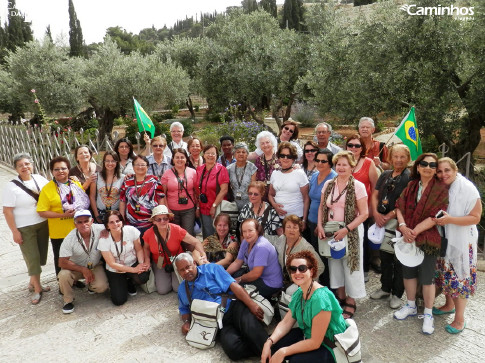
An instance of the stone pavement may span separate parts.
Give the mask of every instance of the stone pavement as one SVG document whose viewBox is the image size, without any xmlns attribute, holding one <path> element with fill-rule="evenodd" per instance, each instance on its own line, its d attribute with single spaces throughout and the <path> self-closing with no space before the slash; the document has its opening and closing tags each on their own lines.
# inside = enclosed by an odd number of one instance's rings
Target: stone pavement
<svg viewBox="0 0 485 363">
<path fill-rule="evenodd" d="M 108 294 L 90 295 L 86 291 L 76 290 L 75 312 L 66 316 L 61 312 L 62 302 L 55 279 L 51 251 L 42 275 L 42 284 L 51 286 L 52 291 L 44 294 L 39 306 L 30 305 L 30 294 L 27 290 L 28 278 L 25 265 L 18 246 L 14 244 L 2 213 L 0 215 L 0 362 L 81 362 L 142 362 L 147 360 L 165 362 L 229 362 L 219 345 L 205 352 L 188 346 L 180 333 L 181 322 L 178 316 L 176 294 L 171 293 L 162 297 L 155 293 L 148 295 L 141 291 L 120 308 L 112 305 Z M 421 320 L 410 318 L 405 321 L 397 321 L 392 318 L 392 311 L 385 301 L 373 301 L 367 298 L 359 300 L 355 319 L 360 329 L 364 362 L 483 362 L 485 355 L 485 315 L 482 310 L 485 300 L 484 282 L 485 272 L 479 272 L 479 285 L 477 293 L 470 301 L 466 312 L 467 328 L 461 335 L 453 336 L 445 332 L 444 326 L 452 320 L 451 316 L 435 317 L 435 333 L 428 337 L 421 333 Z M 368 295 L 380 286 L 378 276 L 370 272 L 371 280 L 366 286 Z M 12 174 L 0 166 L 0 196 L 4 184 L 13 178 Z M 439 296 L 436 305 L 444 302 L 444 296 Z"/>
</svg>

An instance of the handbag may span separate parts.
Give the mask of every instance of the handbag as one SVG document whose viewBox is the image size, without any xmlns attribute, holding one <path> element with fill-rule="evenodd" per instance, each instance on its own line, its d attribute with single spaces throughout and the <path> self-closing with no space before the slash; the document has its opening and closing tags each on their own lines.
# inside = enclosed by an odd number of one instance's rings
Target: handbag
<svg viewBox="0 0 485 363">
<path fill-rule="evenodd" d="M 238 221 L 239 211 L 236 202 L 230 202 L 226 200 L 222 200 L 220 204 L 216 207 L 215 215 L 214 216 L 214 222 L 216 217 L 216 216 L 221 213 L 225 213 L 229 215 L 230 217 L 230 231 L 234 233 L 237 231 L 238 227 Z"/>
<path fill-rule="evenodd" d="M 156 291 L 155 277 L 154 274 L 153 269 L 151 269 L 149 274 L 149 278 L 147 282 L 143 284 L 140 285 L 144 292 L 148 294 L 149 294 Z"/>
<path fill-rule="evenodd" d="M 347 325 L 347 329 L 342 333 L 334 335 L 334 343 L 326 337 L 324 339 L 324 343 L 332 349 L 334 353 L 335 357 L 335 361 L 338 363 L 354 363 L 361 362 L 361 347 L 360 338 L 357 326 L 353 319 L 350 318 L 345 320 Z"/>
<path fill-rule="evenodd" d="M 396 235 L 396 230 L 398 222 L 397 219 L 391 219 L 386 223 L 384 227 L 385 229 L 384 238 L 380 248 L 380 250 L 388 253 L 395 254 L 394 248 L 394 244 L 391 239 L 398 237 Z"/>
<path fill-rule="evenodd" d="M 288 294 L 284 291 L 281 291 L 281 293 L 280 297 L 278 301 L 278 307 L 280 315 L 281 320 L 283 320 L 285 316 L 290 309 L 289 308 L 289 303 L 290 303 L 292 299 L 292 295 Z M 296 328 L 300 326 L 298 324 L 296 321 L 292 328 Z"/>
<path fill-rule="evenodd" d="M 446 237 L 445 229 L 443 225 L 441 228 L 439 228 L 440 233 L 441 237 L 441 242 L 440 253 L 439 257 L 445 257 L 446 255 L 448 244 L 448 240 Z"/>
<path fill-rule="evenodd" d="M 320 255 L 324 257 L 331 258 L 331 254 L 330 247 L 328 243 L 333 237 L 334 233 L 345 226 L 344 222 L 330 221 L 325 224 L 324 229 L 326 235 L 324 239 L 318 239 L 318 251 Z M 344 258 L 347 254 L 347 240 L 345 237 L 346 245 L 346 252 Z"/>
<path fill-rule="evenodd" d="M 218 331 L 222 326 L 223 311 L 225 310 L 227 299 L 227 294 L 221 294 L 221 304 L 214 302 L 198 299 L 192 299 L 187 280 L 185 282 L 186 295 L 191 303 L 191 322 L 189 331 L 186 336 L 186 340 L 188 344 L 199 349 L 208 349 L 214 347 Z"/>
<path fill-rule="evenodd" d="M 271 303 L 267 299 L 260 295 L 255 285 L 247 285 L 243 286 L 249 295 L 251 299 L 255 302 L 263 309 L 264 315 L 263 321 L 266 325 L 270 324 L 273 318 L 274 314 L 274 309 Z"/>
</svg>

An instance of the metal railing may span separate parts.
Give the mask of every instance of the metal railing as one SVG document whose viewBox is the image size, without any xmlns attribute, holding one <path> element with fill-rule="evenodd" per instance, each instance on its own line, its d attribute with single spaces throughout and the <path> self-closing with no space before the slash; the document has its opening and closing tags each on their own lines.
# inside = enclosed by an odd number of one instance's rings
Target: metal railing
<svg viewBox="0 0 485 363">
<path fill-rule="evenodd" d="M 49 179 L 52 178 L 49 168 L 49 163 L 52 158 L 58 156 L 63 156 L 69 159 L 72 165 L 76 163 L 73 151 L 76 147 L 82 144 L 88 145 L 93 152 L 94 161 L 99 163 L 102 156 L 101 150 L 113 150 L 113 145 L 106 135 L 102 142 L 98 141 L 99 130 L 96 130 L 94 141 L 81 128 L 79 132 L 69 130 L 61 132 L 60 128 L 55 129 L 48 126 L 38 127 L 33 127 L 21 125 L 13 125 L 6 123 L 0 123 L 0 163 L 11 168 L 13 167 L 12 162 L 14 155 L 21 152 L 27 152 L 33 157 L 35 172 Z M 112 140 L 115 144 L 119 137 L 118 131 L 112 132 Z M 136 136 L 138 146 L 141 135 L 137 132 Z"/>
</svg>

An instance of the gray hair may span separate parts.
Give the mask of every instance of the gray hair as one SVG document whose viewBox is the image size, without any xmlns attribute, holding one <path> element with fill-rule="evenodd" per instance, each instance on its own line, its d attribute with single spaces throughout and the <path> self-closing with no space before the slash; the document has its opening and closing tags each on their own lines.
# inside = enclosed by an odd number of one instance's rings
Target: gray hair
<svg viewBox="0 0 485 363">
<path fill-rule="evenodd" d="M 268 138 L 272 144 L 273 146 L 273 152 L 276 153 L 278 144 L 277 143 L 276 137 L 270 132 L 268 131 L 262 131 L 257 135 L 255 143 L 256 148 L 260 149 L 261 151 L 260 144 L 260 140 L 263 138 Z"/>
<path fill-rule="evenodd" d="M 375 127 L 375 124 L 373 119 L 369 117 L 364 117 L 360 118 L 358 126 L 359 128 L 361 125 L 361 123 L 366 121 L 370 123 L 373 126 L 371 127 Z"/>
<path fill-rule="evenodd" d="M 249 150 L 248 145 L 244 142 L 239 142 L 235 144 L 234 149 L 235 150 L 242 149 L 246 150 L 247 153 L 249 153 Z"/>
<path fill-rule="evenodd" d="M 17 165 L 17 162 L 23 159 L 27 159 L 29 162 L 33 164 L 33 160 L 30 154 L 25 152 L 21 152 L 14 155 L 13 160 L 13 164 L 15 169 Z"/>
<path fill-rule="evenodd" d="M 329 132 L 332 133 L 332 126 L 329 124 L 325 122 L 320 122 L 322 123 L 317 124 L 315 128 L 315 133 L 317 133 L 317 129 L 320 127 L 326 127 Z"/>
<path fill-rule="evenodd" d="M 178 261 L 184 260 L 188 262 L 189 264 L 193 264 L 194 262 L 194 260 L 190 253 L 185 252 L 183 253 L 178 254 L 174 261 L 174 265 L 176 266 Z"/>
<path fill-rule="evenodd" d="M 170 130 L 171 132 L 174 127 L 179 127 L 182 131 L 183 132 L 184 132 L 184 128 L 183 124 L 177 121 L 175 122 L 173 122 L 170 126 Z"/>
</svg>

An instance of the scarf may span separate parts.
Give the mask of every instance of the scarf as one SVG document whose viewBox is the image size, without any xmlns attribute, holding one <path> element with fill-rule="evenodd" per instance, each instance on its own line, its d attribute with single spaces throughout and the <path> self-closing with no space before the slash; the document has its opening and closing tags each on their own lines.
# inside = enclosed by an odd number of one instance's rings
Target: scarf
<svg viewBox="0 0 485 363">
<path fill-rule="evenodd" d="M 360 255 L 358 228 L 356 228 L 347 234 L 348 241 L 348 250 L 347 252 L 348 264 L 351 273 L 360 269 L 359 265 Z M 355 180 L 353 176 L 350 176 L 346 193 L 345 199 L 344 220 L 346 226 L 355 219 L 357 215 L 355 188 Z M 330 194 L 334 188 L 336 181 L 338 177 L 334 177 L 328 184 L 323 196 L 325 203 L 323 203 L 323 225 L 324 227 L 328 220 L 328 210 L 327 201 Z"/>
<path fill-rule="evenodd" d="M 473 260 L 476 265 L 477 253 L 477 245 L 478 233 L 476 225 L 461 226 L 453 224 L 447 224 L 445 227 L 446 237 L 448 240 L 448 245 L 445 260 L 451 263 L 457 276 L 460 281 L 470 277 L 469 245 L 471 244 L 473 248 Z M 449 192 L 449 199 L 448 214 L 454 217 L 458 217 L 467 216 L 475 206 L 480 196 L 476 187 L 471 182 L 458 173 L 455 181 L 451 184 Z"/>
<path fill-rule="evenodd" d="M 421 199 L 416 203 L 420 180 L 415 180 L 411 181 L 396 202 L 396 206 L 403 214 L 405 222 L 408 228 L 413 229 L 420 223 L 429 217 L 433 218 L 437 214 L 439 210 L 446 210 L 448 203 L 448 188 L 445 184 L 440 182 L 435 178 L 433 178 L 422 193 Z M 425 254 L 433 256 L 439 256 L 441 245 L 441 237 L 436 227 L 432 227 L 427 230 L 419 234 L 416 238 L 416 244 Z"/>
</svg>

